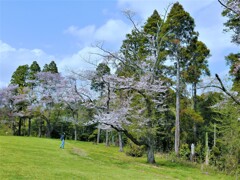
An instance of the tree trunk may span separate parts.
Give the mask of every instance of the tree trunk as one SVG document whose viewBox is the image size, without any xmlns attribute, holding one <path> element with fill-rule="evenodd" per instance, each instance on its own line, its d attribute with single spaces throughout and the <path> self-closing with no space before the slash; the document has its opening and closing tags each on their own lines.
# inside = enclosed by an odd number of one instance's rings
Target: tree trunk
<svg viewBox="0 0 240 180">
<path fill-rule="evenodd" d="M 216 146 L 216 123 L 214 123 L 214 146 Z"/>
<path fill-rule="evenodd" d="M 40 137 L 41 139 L 42 135 L 42 128 L 43 122 L 44 121 L 40 120 L 39 128 L 38 137 Z"/>
<path fill-rule="evenodd" d="M 180 136 L 180 63 L 178 58 L 177 60 L 177 80 L 176 87 L 177 85 L 176 90 L 176 113 L 175 130 L 175 152 L 177 156 L 179 153 Z"/>
<path fill-rule="evenodd" d="M 118 132 L 119 140 L 119 151 L 122 152 L 123 152 L 122 138 L 122 133 L 120 132 Z"/>
<path fill-rule="evenodd" d="M 110 100 L 110 85 L 111 84 L 107 83 L 108 96 L 107 103 L 107 114 L 109 114 L 109 110 Z M 109 146 L 109 139 L 108 134 L 108 130 L 106 130 L 106 146 Z"/>
<path fill-rule="evenodd" d="M 109 114 L 109 110 L 110 98 L 110 91 L 111 93 L 110 89 L 110 85 L 111 84 L 107 83 L 107 92 L 108 90 L 107 95 L 108 93 L 107 97 L 108 95 L 107 104 L 107 114 Z"/>
<path fill-rule="evenodd" d="M 24 117 L 22 121 L 22 125 L 23 127 L 21 129 L 22 133 L 21 131 L 23 137 L 24 135 L 25 137 L 26 125 L 26 119 Z"/>
<path fill-rule="evenodd" d="M 193 83 L 192 87 L 193 89 L 193 108 L 196 113 L 197 110 L 197 94 L 196 83 Z M 196 136 L 197 132 L 197 129 L 195 120 L 194 120 L 193 124 L 193 128 L 194 140 L 195 145 L 196 144 L 196 140 L 197 134 Z"/>
<path fill-rule="evenodd" d="M 98 129 L 97 140 L 97 144 L 99 144 L 100 137 L 100 133 L 101 129 L 100 128 L 100 124 L 98 124 Z"/>
<path fill-rule="evenodd" d="M 209 152 L 208 139 L 208 134 L 206 131 L 205 144 L 206 142 L 205 147 L 205 164 L 208 165 L 209 165 Z"/>
<path fill-rule="evenodd" d="M 28 136 L 31 136 L 31 119 L 29 117 L 28 130 Z"/>
<path fill-rule="evenodd" d="M 75 137 L 75 142 L 77 139 L 77 125 L 75 123 L 74 133 Z"/>
<path fill-rule="evenodd" d="M 46 137 L 50 138 L 51 137 L 51 133 L 52 129 L 50 128 L 52 128 L 50 123 L 51 122 L 47 120 L 47 128 Z"/>
<path fill-rule="evenodd" d="M 155 163 L 154 150 L 154 146 L 153 145 L 149 145 L 147 148 L 147 162 L 151 164 L 154 164 Z"/>
<path fill-rule="evenodd" d="M 18 135 L 21 136 L 21 128 L 22 122 L 22 118 L 20 116 L 18 126 Z"/>
<path fill-rule="evenodd" d="M 111 134 L 112 140 L 111 144 L 114 145 L 115 145 L 115 138 L 113 133 L 111 129 Z"/>
<path fill-rule="evenodd" d="M 106 130 L 106 144 L 104 145 L 109 146 L 109 137 L 108 130 Z"/>
<path fill-rule="evenodd" d="M 15 135 L 16 129 L 15 121 L 12 120 L 11 127 L 12 131 L 12 135 Z"/>
</svg>

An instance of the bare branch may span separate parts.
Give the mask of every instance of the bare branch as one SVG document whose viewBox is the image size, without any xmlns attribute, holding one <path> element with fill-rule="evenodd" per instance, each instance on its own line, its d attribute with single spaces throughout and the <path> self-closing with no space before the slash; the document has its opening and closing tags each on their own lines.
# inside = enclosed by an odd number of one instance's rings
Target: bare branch
<svg viewBox="0 0 240 180">
<path fill-rule="evenodd" d="M 232 8 L 223 3 L 221 0 L 218 0 L 219 3 L 227 9 L 233 12 L 239 16 L 239 12 L 236 11 Z"/>
<path fill-rule="evenodd" d="M 232 94 L 227 91 L 222 82 L 219 76 L 217 75 L 219 74 L 215 74 L 215 75 L 221 86 L 220 89 L 226 93 L 227 95 L 231 97 L 233 101 L 239 105 L 240 105 L 240 101 L 235 98 Z"/>
<path fill-rule="evenodd" d="M 135 30 L 139 33 L 141 33 L 141 32 L 137 27 L 136 23 L 134 22 L 133 18 L 135 14 L 133 11 L 129 10 L 127 10 L 123 11 L 123 12 L 128 19 L 130 20 L 133 25 Z"/>
<path fill-rule="evenodd" d="M 135 64 L 126 64 L 126 59 L 121 57 L 121 56 L 118 55 L 113 53 L 114 52 L 111 52 L 105 49 L 101 46 L 97 45 L 96 47 L 103 51 L 103 52 L 107 54 L 105 55 L 97 53 L 95 53 L 95 54 L 103 57 L 109 60 L 112 59 L 118 60 L 119 61 L 125 65 L 128 66 L 133 67 L 135 70 L 136 66 L 139 70 L 140 69 L 142 68 L 137 65 L 138 64 L 133 63 Z"/>
</svg>

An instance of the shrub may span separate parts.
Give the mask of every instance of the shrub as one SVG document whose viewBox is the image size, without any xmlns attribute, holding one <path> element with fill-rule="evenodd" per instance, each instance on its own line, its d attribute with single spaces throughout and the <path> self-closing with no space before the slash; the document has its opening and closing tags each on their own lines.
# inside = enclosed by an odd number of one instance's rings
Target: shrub
<svg viewBox="0 0 240 180">
<path fill-rule="evenodd" d="M 88 138 L 89 134 L 85 133 L 81 134 L 79 137 L 80 141 L 88 141 Z"/>
<path fill-rule="evenodd" d="M 185 160 L 188 160 L 190 156 L 190 150 L 188 144 L 185 143 L 181 145 L 179 153 L 180 157 Z"/>
<path fill-rule="evenodd" d="M 135 145 L 132 141 L 128 140 L 127 143 L 127 145 L 125 149 L 126 149 L 126 155 L 134 157 L 142 157 L 145 151 L 145 146 L 141 146 Z"/>
<path fill-rule="evenodd" d="M 196 160 L 198 163 L 202 163 L 203 162 L 205 157 L 204 154 L 203 147 L 201 143 L 200 142 L 198 143 L 197 144 L 195 148 L 195 156 Z"/>
<path fill-rule="evenodd" d="M 12 131 L 10 127 L 9 129 L 9 126 L 6 124 L 1 124 L 0 122 L 0 134 L 1 136 L 6 135 L 6 136 L 11 135 L 12 135 Z"/>
<path fill-rule="evenodd" d="M 88 136 L 88 141 L 95 142 L 96 144 L 97 140 L 98 129 L 95 129 L 92 134 Z"/>
</svg>

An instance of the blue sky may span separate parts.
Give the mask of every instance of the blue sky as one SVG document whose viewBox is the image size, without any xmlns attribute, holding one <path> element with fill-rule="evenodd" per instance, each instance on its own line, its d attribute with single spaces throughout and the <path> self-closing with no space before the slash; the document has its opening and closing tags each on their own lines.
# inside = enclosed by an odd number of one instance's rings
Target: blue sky
<svg viewBox="0 0 240 180">
<path fill-rule="evenodd" d="M 96 68 L 85 62 L 88 60 L 99 59 L 99 57 L 89 55 L 89 52 L 99 52 L 96 48 L 92 47 L 93 44 L 100 41 L 104 41 L 104 45 L 107 49 L 116 50 L 120 47 L 122 41 L 127 33 L 132 29 L 132 24 L 122 15 L 122 10 L 129 9 L 137 13 L 136 21 L 142 24 L 152 13 L 155 8 L 160 14 L 164 14 L 164 9 L 170 3 L 175 1 L 163 0 L 65 0 L 0 0 L 0 87 L 6 86 L 10 81 L 12 74 L 19 65 L 31 64 L 35 59 L 42 68 L 44 64 L 54 60 L 57 64 L 60 71 L 64 72 L 66 68 L 75 69 Z M 196 28 L 200 34 L 200 40 L 204 42 L 211 51 L 212 56 L 209 59 L 209 66 L 212 74 L 218 73 L 222 75 L 226 74 L 228 70 L 224 58 L 228 53 L 237 51 L 237 47 L 230 43 L 230 34 L 223 34 L 223 24 L 225 20 L 221 15 L 222 8 L 216 0 L 178 0 L 195 20 Z"/>
</svg>

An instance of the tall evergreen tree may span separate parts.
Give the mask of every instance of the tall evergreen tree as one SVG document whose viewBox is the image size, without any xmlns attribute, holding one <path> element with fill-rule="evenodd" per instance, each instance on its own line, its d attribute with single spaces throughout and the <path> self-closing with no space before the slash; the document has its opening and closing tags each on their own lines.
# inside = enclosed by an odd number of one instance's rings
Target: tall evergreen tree
<svg viewBox="0 0 240 180">
<path fill-rule="evenodd" d="M 29 75 L 29 77 L 27 77 L 31 80 L 35 79 L 35 74 L 41 71 L 41 69 L 37 62 L 35 61 L 34 60 L 29 69 L 30 70 Z"/>
<path fill-rule="evenodd" d="M 45 64 L 42 71 L 45 72 L 58 73 L 58 69 L 56 63 L 53 61 L 51 61 L 50 64 Z"/>
<path fill-rule="evenodd" d="M 203 42 L 199 41 L 195 37 L 192 41 L 187 49 L 186 56 L 186 61 L 188 60 L 187 68 L 183 71 L 183 77 L 188 84 L 189 82 L 192 86 L 192 90 L 193 106 L 194 111 L 197 112 L 197 85 L 200 81 L 201 76 L 204 75 L 210 75 L 210 71 L 208 68 L 208 63 L 207 59 L 210 55 L 210 51 Z M 193 131 L 194 133 L 194 143 L 196 143 L 196 133 L 197 129 L 196 128 L 196 123 L 194 119 Z"/>
<path fill-rule="evenodd" d="M 56 73 L 58 73 L 58 69 L 56 63 L 53 61 L 51 61 L 48 67 L 49 68 L 49 72 Z"/>
<path fill-rule="evenodd" d="M 174 60 L 176 68 L 176 112 L 175 135 L 175 153 L 177 154 L 179 153 L 180 137 L 180 93 L 181 95 L 180 88 L 180 76 L 181 70 L 186 64 L 186 59 L 184 59 L 184 56 L 187 48 L 190 44 L 190 43 L 196 34 L 197 35 L 194 31 L 195 24 L 193 19 L 188 12 L 186 12 L 182 6 L 177 1 L 172 7 L 167 17 L 167 19 L 163 27 L 163 33 L 165 34 L 169 33 L 168 34 L 165 38 L 164 44 L 165 42 L 166 47 L 169 51 L 169 56 Z"/>
<path fill-rule="evenodd" d="M 48 72 L 49 71 L 49 67 L 48 66 L 50 65 L 46 64 L 45 64 L 43 68 L 42 72 Z"/>
<path fill-rule="evenodd" d="M 159 14 L 155 9 L 153 14 L 149 17 L 144 25 L 141 29 L 136 29 L 138 28 L 133 29 L 131 34 L 127 34 L 125 40 L 124 40 L 120 51 L 123 53 L 125 59 L 129 60 L 127 64 L 121 65 L 117 72 L 120 75 L 128 76 L 132 76 L 132 74 L 140 74 L 138 65 L 144 62 L 149 66 L 154 67 L 155 75 L 162 76 L 164 68 L 163 63 L 166 57 L 166 51 L 164 51 L 164 47 L 162 43 L 161 45 L 162 40 L 162 36 L 161 29 L 164 23 Z"/>
<path fill-rule="evenodd" d="M 28 84 L 26 82 L 29 72 L 29 66 L 27 65 L 21 65 L 23 66 L 19 66 L 13 74 L 11 80 L 11 84 L 15 84 L 20 86 L 18 87 L 24 87 Z"/>
<path fill-rule="evenodd" d="M 164 36 L 166 36 L 163 31 L 164 22 L 161 18 L 159 14 L 155 9 L 153 13 L 148 19 L 143 28 L 144 30 L 144 34 L 147 34 L 148 37 L 146 45 L 145 45 L 148 50 L 148 54 L 152 56 L 157 60 L 153 62 L 156 64 L 153 64 L 155 76 L 157 76 L 165 79 L 166 77 L 166 73 L 168 68 L 164 65 L 167 55 L 167 53 L 166 49 L 164 45 Z"/>
<path fill-rule="evenodd" d="M 159 29 L 160 31 L 159 27 L 162 25 L 163 21 L 160 16 L 157 10 L 154 10 L 153 14 L 148 18 L 143 28 L 145 33 L 155 36 L 158 32 L 159 34 Z"/>
<path fill-rule="evenodd" d="M 240 92 L 240 52 L 235 54 L 233 53 L 229 54 L 226 58 L 227 64 L 231 66 L 230 67 L 229 74 L 232 76 L 233 80 L 232 78 L 233 82 L 233 87 L 231 88 L 235 91 Z"/>
<path fill-rule="evenodd" d="M 145 47 L 145 44 L 147 40 L 145 36 L 144 37 L 143 32 L 137 29 L 133 29 L 131 33 L 126 35 L 126 39 L 124 40 L 122 45 L 120 51 L 123 55 L 126 60 L 123 65 L 123 63 L 121 62 L 117 70 L 117 74 L 121 76 L 123 75 L 126 76 L 130 77 L 137 74 L 142 73 L 140 72 L 139 71 L 138 64 L 145 60 L 147 53 L 147 51 Z"/>
<path fill-rule="evenodd" d="M 103 79 L 103 76 L 108 74 L 109 76 L 110 72 L 110 68 L 104 63 L 100 63 L 97 67 L 96 69 L 96 73 L 91 82 L 91 89 L 95 90 L 97 92 L 103 93 L 102 92 L 104 89 L 106 85 L 106 84 Z"/>
</svg>

